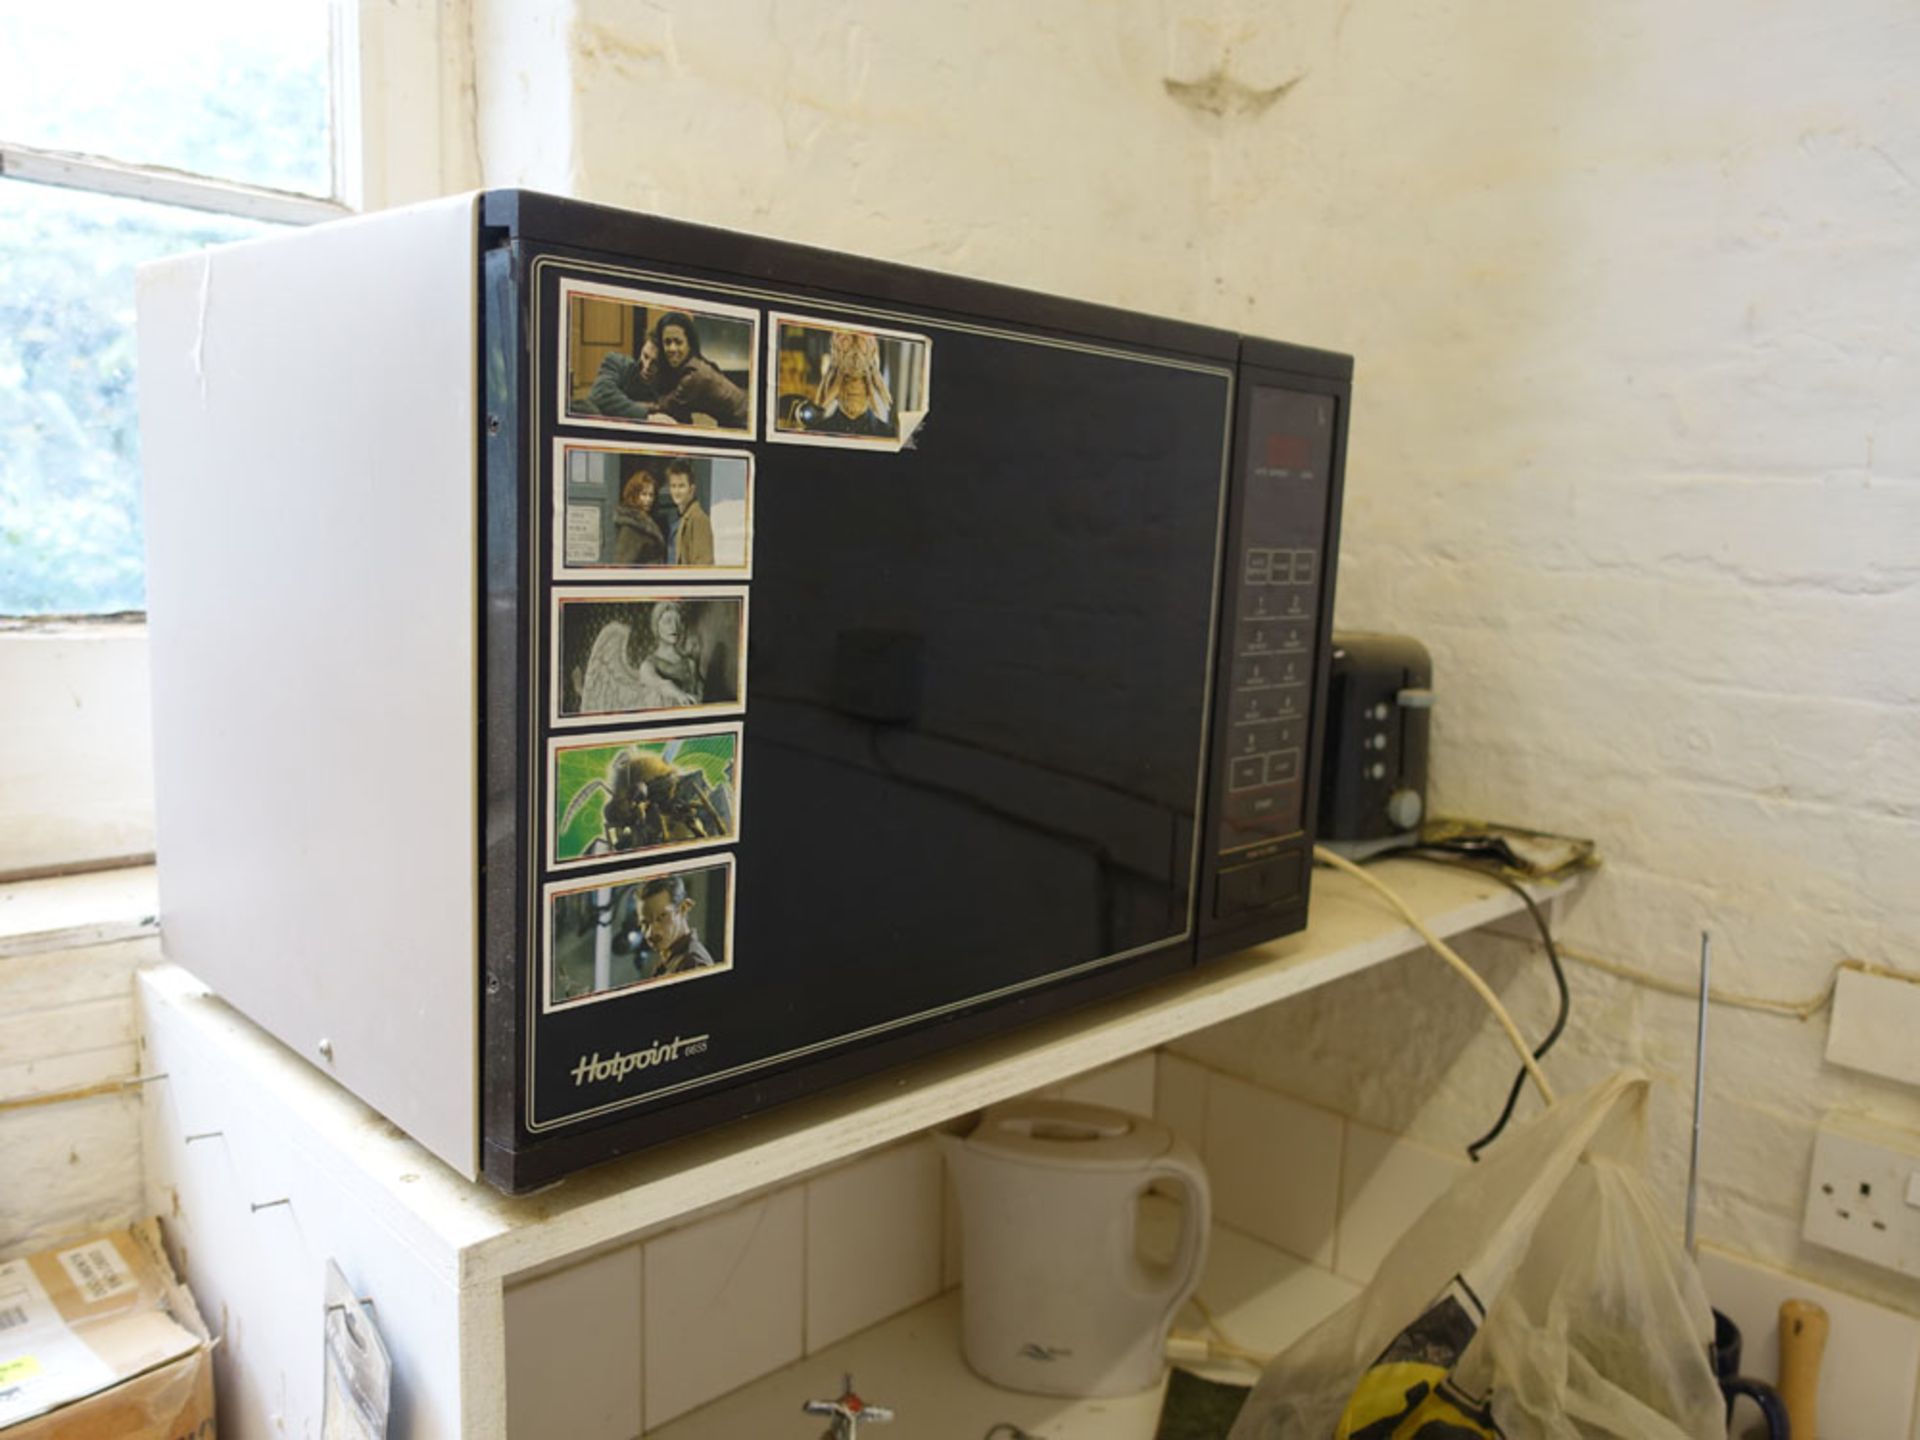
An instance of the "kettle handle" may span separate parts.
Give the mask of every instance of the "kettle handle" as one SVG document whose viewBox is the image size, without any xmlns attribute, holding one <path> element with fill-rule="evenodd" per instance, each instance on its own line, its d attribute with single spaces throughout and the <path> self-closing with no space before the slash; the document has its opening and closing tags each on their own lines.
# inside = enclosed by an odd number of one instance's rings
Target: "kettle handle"
<svg viewBox="0 0 1920 1440">
<path fill-rule="evenodd" d="M 1207 1254 L 1211 1215 L 1210 1186 L 1205 1172 L 1196 1158 L 1182 1144 L 1159 1158 L 1146 1171 L 1147 1181 L 1166 1178 L 1176 1181 L 1185 1191 L 1181 1231 L 1170 1267 L 1172 1277 L 1162 1324 L 1170 1324 L 1174 1313 L 1198 1287 Z"/>
</svg>

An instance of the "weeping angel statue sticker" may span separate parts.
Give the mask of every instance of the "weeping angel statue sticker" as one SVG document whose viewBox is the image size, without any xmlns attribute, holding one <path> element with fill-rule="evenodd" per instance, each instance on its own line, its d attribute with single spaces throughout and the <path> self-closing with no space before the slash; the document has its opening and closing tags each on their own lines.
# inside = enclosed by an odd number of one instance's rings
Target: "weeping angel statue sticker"
<svg viewBox="0 0 1920 1440">
<path fill-rule="evenodd" d="M 744 708 L 746 593 L 744 587 L 716 588 L 690 593 L 648 589 L 557 592 L 555 628 L 554 722 L 580 724 L 609 718 L 734 713 Z"/>
</svg>

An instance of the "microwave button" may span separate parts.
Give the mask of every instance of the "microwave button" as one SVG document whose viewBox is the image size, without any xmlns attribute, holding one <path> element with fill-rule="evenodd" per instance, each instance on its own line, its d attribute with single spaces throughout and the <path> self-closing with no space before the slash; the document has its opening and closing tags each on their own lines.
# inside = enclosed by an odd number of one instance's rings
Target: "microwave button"
<svg viewBox="0 0 1920 1440">
<path fill-rule="evenodd" d="M 1266 782 L 1274 784 L 1287 783 L 1298 779 L 1300 771 L 1300 752 L 1296 750 L 1286 750 L 1266 756 Z"/>
<path fill-rule="evenodd" d="M 1234 760 L 1231 767 L 1229 786 L 1230 790 L 1241 790 L 1251 788 L 1264 783 L 1264 757 L 1257 755 Z"/>
<path fill-rule="evenodd" d="M 1266 860 L 1222 870 L 1217 878 L 1215 918 L 1224 918 L 1296 899 L 1299 893 L 1300 857 L 1296 854 L 1286 854 Z"/>
<path fill-rule="evenodd" d="M 1257 724 L 1238 726 L 1231 743 L 1234 755 L 1241 756 L 1267 753 L 1297 743 L 1295 726 L 1280 722 L 1266 722 Z"/>
<path fill-rule="evenodd" d="M 1238 792 L 1230 794 L 1226 808 L 1228 821 L 1237 825 L 1258 824 L 1281 815 L 1283 803 L 1289 796 L 1281 787 L 1270 787 L 1256 792 Z"/>
</svg>

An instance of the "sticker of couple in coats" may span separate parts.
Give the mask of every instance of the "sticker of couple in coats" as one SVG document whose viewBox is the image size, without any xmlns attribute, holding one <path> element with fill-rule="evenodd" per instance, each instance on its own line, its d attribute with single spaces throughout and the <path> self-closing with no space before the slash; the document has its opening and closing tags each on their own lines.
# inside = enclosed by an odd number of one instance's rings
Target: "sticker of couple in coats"
<svg viewBox="0 0 1920 1440">
<path fill-rule="evenodd" d="M 562 351 L 567 357 L 562 411 L 567 421 L 601 428 L 711 431 L 751 437 L 755 388 L 754 365 L 758 320 L 754 310 L 660 296 L 582 281 L 561 282 L 569 330 Z"/>
</svg>

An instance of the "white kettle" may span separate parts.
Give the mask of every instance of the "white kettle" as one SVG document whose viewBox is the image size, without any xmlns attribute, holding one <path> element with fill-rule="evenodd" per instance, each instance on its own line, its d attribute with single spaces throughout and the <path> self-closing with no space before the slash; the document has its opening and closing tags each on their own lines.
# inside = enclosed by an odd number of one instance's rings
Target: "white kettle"
<svg viewBox="0 0 1920 1440">
<path fill-rule="evenodd" d="M 1163 1377 L 1165 1340 L 1174 1313 L 1198 1284 L 1205 1257 L 1211 1198 L 1204 1170 L 1190 1149 L 1163 1125 L 1117 1110 L 1063 1101 L 1021 1100 L 988 1109 L 970 1135 L 940 1137 L 958 1193 L 962 1233 L 964 1358 L 973 1370 L 991 1383 L 1024 1392 L 1081 1397 L 1121 1395 L 1147 1389 Z M 1184 1192 L 1182 1229 L 1170 1264 L 1143 1261 L 1136 1248 L 1139 1198 L 1162 1179 L 1177 1182 Z"/>
</svg>

